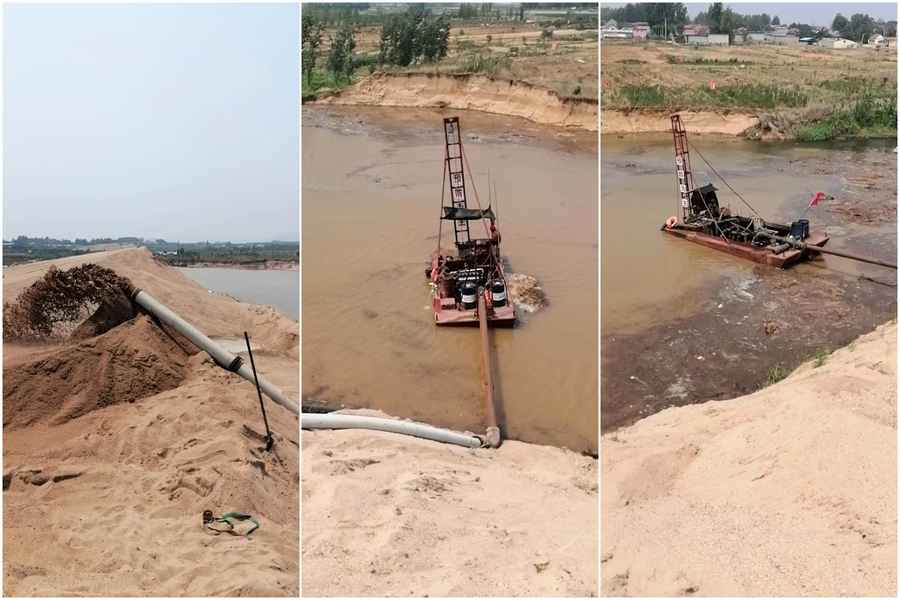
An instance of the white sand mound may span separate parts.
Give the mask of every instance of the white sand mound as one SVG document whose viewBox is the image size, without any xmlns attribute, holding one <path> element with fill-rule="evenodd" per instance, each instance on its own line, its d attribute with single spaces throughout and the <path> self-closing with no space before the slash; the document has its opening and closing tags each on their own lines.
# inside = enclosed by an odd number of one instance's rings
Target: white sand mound
<svg viewBox="0 0 900 600">
<path fill-rule="evenodd" d="M 560 449 L 508 441 L 498 450 L 473 450 L 397 435 L 372 431 L 303 431 L 302 530 L 303 595 L 311 596 L 592 596 L 597 592 L 597 460 Z"/>
<path fill-rule="evenodd" d="M 747 397 L 666 410 L 602 438 L 602 591 L 604 595 L 656 596 L 677 595 L 752 596 L 895 596 L 897 589 L 897 423 L 896 322 L 881 327 L 828 357 L 821 367 L 810 361 L 779 383 Z"/>
</svg>

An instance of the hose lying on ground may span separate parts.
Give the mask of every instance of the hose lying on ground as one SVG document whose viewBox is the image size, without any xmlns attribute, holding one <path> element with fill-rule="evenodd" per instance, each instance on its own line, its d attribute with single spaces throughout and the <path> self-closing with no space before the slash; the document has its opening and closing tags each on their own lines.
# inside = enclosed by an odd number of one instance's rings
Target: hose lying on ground
<svg viewBox="0 0 900 600">
<path fill-rule="evenodd" d="M 303 413 L 301 417 L 301 428 L 306 429 L 368 429 L 413 436 L 434 441 L 458 445 L 471 448 L 480 448 L 483 444 L 483 440 L 473 434 L 463 433 L 435 427 L 425 424 L 393 419 L 344 414 L 328 413 L 324 414 L 314 413 Z"/>
</svg>

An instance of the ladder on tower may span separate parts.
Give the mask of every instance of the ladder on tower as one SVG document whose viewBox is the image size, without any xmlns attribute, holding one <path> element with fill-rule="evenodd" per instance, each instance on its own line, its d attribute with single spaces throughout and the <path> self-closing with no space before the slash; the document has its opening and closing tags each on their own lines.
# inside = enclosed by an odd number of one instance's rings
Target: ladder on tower
<svg viewBox="0 0 900 600">
<path fill-rule="evenodd" d="M 467 208 L 461 137 L 458 117 L 452 117 L 444 119 L 447 169 L 449 174 L 450 196 L 453 208 Z M 454 233 L 457 246 L 466 245 L 470 242 L 469 220 L 454 219 Z"/>
<path fill-rule="evenodd" d="M 693 188 L 693 184 L 687 138 L 687 133 L 678 113 L 670 116 L 675 152 L 675 159 L 676 175 L 678 183 L 680 201 L 682 209 L 682 217 L 686 220 L 691 214 L 689 195 Z"/>
</svg>

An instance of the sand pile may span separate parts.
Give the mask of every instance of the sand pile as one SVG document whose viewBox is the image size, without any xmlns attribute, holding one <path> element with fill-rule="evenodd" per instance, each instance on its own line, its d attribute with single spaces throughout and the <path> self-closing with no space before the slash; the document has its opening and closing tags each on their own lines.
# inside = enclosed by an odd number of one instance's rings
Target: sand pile
<svg viewBox="0 0 900 600">
<path fill-rule="evenodd" d="M 79 337 L 85 337 L 105 331 L 135 315 L 128 299 L 133 287 L 129 280 L 108 269 L 94 264 L 89 263 L 62 270 L 52 265 L 41 279 L 33 283 L 19 295 L 13 303 L 4 303 L 3 312 L 4 339 L 34 339 L 69 335 L 72 324 L 83 321 L 88 314 L 95 313 L 91 320 L 79 333 Z"/>
<path fill-rule="evenodd" d="M 299 352 L 299 329 L 297 322 L 285 316 L 270 306 L 241 303 L 220 294 L 213 294 L 177 270 L 155 259 L 147 248 L 130 248 L 18 265 L 4 270 L 3 298 L 5 302 L 13 303 L 30 285 L 46 276 L 49 262 L 61 270 L 89 263 L 112 270 L 138 288 L 143 289 L 210 337 L 242 337 L 244 331 L 249 331 L 255 342 L 266 349 L 298 358 Z"/>
<path fill-rule="evenodd" d="M 146 316 L 141 316 L 106 333 L 79 343 L 68 344 L 36 359 L 4 369 L 4 389 L 3 400 L 4 428 L 18 428 L 38 422 L 58 424 L 112 404 L 131 402 L 177 387 L 185 379 L 188 357 L 198 350 L 186 341 L 174 339 Z"/>
<path fill-rule="evenodd" d="M 602 530 L 603 594 L 621 596 L 712 595 L 717 596 L 895 596 L 897 589 L 897 422 L 896 323 L 882 326 L 823 360 L 806 363 L 786 379 L 751 395 L 737 399 L 668 409 L 602 437 Z"/>
<path fill-rule="evenodd" d="M 147 316 L 133 316 L 129 301 L 116 294 L 81 311 L 58 312 L 66 318 L 98 309 L 65 340 L 60 340 L 61 321 L 52 319 L 51 335 L 37 343 L 15 339 L 4 342 L 4 592 L 9 595 L 152 596 L 296 596 L 298 592 L 299 556 L 298 537 L 299 432 L 296 415 L 269 401 L 266 407 L 275 440 L 274 452 L 264 451 L 264 429 L 254 385 L 214 365 L 210 358 L 176 336 L 172 337 Z M 299 397 L 298 362 L 290 340 L 298 340 L 298 324 L 267 307 L 246 305 L 209 293 L 174 269 L 158 264 L 146 250 L 131 249 L 15 266 L 4 270 L 4 299 L 11 303 L 36 282 L 60 280 L 60 273 L 50 271 L 93 263 L 105 270 L 81 269 L 82 276 L 113 270 L 157 298 L 210 335 L 237 338 L 245 330 L 252 333 L 258 370 L 293 399 Z M 252 514 L 263 526 L 250 537 L 211 534 L 201 524 L 204 509 L 219 515 L 233 510 Z"/>
<path fill-rule="evenodd" d="M 597 460 L 564 449 L 507 441 L 497 450 L 474 450 L 376 431 L 303 431 L 302 529 L 303 591 L 304 596 L 591 596 L 597 594 Z"/>
</svg>

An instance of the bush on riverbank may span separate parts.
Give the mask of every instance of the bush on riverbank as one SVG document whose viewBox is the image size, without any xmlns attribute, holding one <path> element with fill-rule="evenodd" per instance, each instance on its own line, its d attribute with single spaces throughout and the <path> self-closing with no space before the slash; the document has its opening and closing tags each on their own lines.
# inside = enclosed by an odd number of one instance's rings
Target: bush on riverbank
<svg viewBox="0 0 900 600">
<path fill-rule="evenodd" d="M 807 126 L 800 128 L 797 134 L 798 141 L 811 142 L 827 141 L 843 137 L 875 137 L 896 135 L 897 105 L 897 95 L 877 96 L 867 93 L 852 103 L 838 108 L 827 117 Z"/>
</svg>

